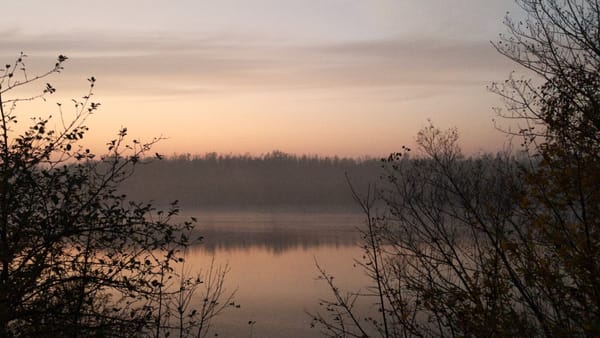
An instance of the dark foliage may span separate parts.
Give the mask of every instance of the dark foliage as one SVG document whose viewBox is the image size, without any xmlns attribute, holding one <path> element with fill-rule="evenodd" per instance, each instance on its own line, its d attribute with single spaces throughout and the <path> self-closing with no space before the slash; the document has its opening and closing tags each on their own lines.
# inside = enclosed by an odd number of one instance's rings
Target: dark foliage
<svg viewBox="0 0 600 338">
<path fill-rule="evenodd" d="M 49 82 L 39 95 L 23 98 L 9 96 L 19 87 L 35 84 L 62 70 L 67 57 L 61 55 L 49 72 L 36 76 L 28 76 L 24 60 L 27 55 L 21 54 L 15 63 L 6 65 L 0 76 L 0 337 L 131 337 L 141 335 L 162 335 L 174 326 L 164 319 L 170 313 L 169 300 L 198 286 L 204 280 L 178 275 L 174 269 L 183 259 L 183 250 L 191 241 L 186 235 L 193 227 L 193 220 L 177 223 L 172 220 L 179 210 L 176 204 L 171 204 L 167 211 L 158 211 L 150 204 L 132 202 L 116 190 L 132 173 L 156 139 L 146 143 L 136 140 L 126 143 L 127 129 L 121 129 L 115 139 L 109 142 L 107 156 L 96 156 L 80 145 L 87 131 L 85 121 L 101 105 L 92 100 L 95 77 L 88 78 L 90 90 L 81 100 L 73 100 L 72 110 L 66 111 L 58 104 L 58 118 L 35 116 L 27 127 L 19 123 L 17 108 L 21 102 L 43 99 L 57 91 Z M 189 317 L 188 328 L 200 331 L 205 310 Z M 208 292 L 215 305 L 208 304 L 208 314 L 219 308 L 214 297 L 222 293 L 221 288 Z M 222 283 L 223 273 L 208 278 Z M 180 280 L 184 288 L 171 288 L 175 280 Z"/>
<path fill-rule="evenodd" d="M 491 157 L 465 158 L 460 151 L 456 130 L 442 132 L 431 126 L 421 131 L 417 138 L 419 154 L 416 160 L 406 161 L 404 152 L 391 155 L 387 160 L 387 182 L 377 195 L 386 205 L 374 218 L 369 198 L 359 200 L 369 216 L 363 266 L 373 279 L 372 296 L 376 296 L 380 315 L 360 321 L 346 299 L 339 297 L 340 291 L 330 284 L 337 299 L 328 306 L 334 317 L 313 316 L 330 336 L 354 336 L 377 335 L 384 337 L 412 336 L 499 337 L 600 337 L 600 192 L 600 95 L 600 3 L 592 0 L 516 0 L 528 18 L 518 23 L 507 17 L 508 35 L 495 45 L 499 52 L 537 75 L 533 80 L 508 80 L 491 88 L 506 100 L 506 108 L 498 113 L 520 127 L 510 132 L 523 140 L 522 156 L 517 160 L 510 152 Z"/>
</svg>

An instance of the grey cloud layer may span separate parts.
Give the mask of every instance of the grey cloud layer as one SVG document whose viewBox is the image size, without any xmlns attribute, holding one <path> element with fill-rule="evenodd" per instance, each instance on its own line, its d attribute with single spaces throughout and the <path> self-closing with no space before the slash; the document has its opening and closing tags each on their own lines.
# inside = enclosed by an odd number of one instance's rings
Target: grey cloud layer
<svg viewBox="0 0 600 338">
<path fill-rule="evenodd" d="M 63 53 L 73 58 L 67 68 L 72 76 L 93 75 L 124 85 L 121 92 L 125 94 L 124 88 L 167 90 L 171 93 L 194 93 L 200 90 L 217 91 L 221 88 L 236 88 L 240 90 L 275 90 L 279 89 L 369 87 L 480 85 L 487 82 L 504 78 L 509 70 L 507 62 L 495 52 L 489 42 L 444 41 L 432 39 L 410 40 L 395 39 L 349 42 L 324 45 L 294 45 L 279 41 L 246 40 L 229 37 L 202 37 L 155 35 L 128 36 L 86 33 L 57 36 L 23 36 L 15 31 L 9 31 L 0 38 L 7 61 L 22 49 L 34 58 L 48 58 Z"/>
</svg>

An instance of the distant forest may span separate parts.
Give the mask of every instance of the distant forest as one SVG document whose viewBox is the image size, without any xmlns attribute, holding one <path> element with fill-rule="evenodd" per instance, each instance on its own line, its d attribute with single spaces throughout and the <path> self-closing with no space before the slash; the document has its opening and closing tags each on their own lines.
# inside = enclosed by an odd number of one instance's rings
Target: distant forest
<svg viewBox="0 0 600 338">
<path fill-rule="evenodd" d="M 382 174 L 380 159 L 362 159 L 291 155 L 277 150 L 261 156 L 239 155 L 220 155 L 216 153 L 208 153 L 204 155 L 177 155 L 138 166 L 134 175 L 122 185 L 122 189 L 132 200 L 151 201 L 158 205 L 166 205 L 176 199 L 183 208 L 219 209 L 290 210 L 360 210 L 353 200 L 346 178 L 346 172 L 357 190 L 362 191 Z"/>
</svg>

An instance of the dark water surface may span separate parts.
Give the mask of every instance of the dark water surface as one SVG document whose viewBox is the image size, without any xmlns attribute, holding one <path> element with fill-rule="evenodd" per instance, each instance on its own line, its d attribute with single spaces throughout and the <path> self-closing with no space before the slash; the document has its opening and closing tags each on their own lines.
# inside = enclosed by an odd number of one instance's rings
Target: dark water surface
<svg viewBox="0 0 600 338">
<path fill-rule="evenodd" d="M 320 337 L 319 330 L 310 327 L 310 319 L 306 312 L 326 311 L 319 306 L 319 299 L 330 298 L 331 292 L 323 281 L 317 280 L 318 272 L 315 265 L 315 260 L 328 272 L 334 275 L 341 288 L 353 291 L 365 288 L 368 284 L 367 276 L 353 262 L 362 256 L 362 250 L 358 247 L 359 235 L 356 228 L 362 225 L 363 218 L 362 214 L 334 213 L 302 213 L 280 212 L 273 213 L 237 212 L 199 212 L 185 212 L 198 218 L 198 231 L 205 237 L 204 244 L 192 248 L 187 252 L 186 264 L 194 271 L 206 270 L 213 256 L 218 264 L 228 264 L 231 269 L 225 282 L 229 291 L 237 290 L 235 300 L 241 306 L 229 308 L 213 322 L 214 329 L 208 336 L 218 333 L 220 337 Z"/>
</svg>

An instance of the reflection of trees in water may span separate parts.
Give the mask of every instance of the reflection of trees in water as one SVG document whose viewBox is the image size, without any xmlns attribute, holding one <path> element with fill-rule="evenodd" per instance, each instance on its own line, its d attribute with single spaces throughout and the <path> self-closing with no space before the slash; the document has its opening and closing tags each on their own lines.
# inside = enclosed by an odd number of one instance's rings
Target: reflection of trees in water
<svg viewBox="0 0 600 338">
<path fill-rule="evenodd" d="M 218 250 L 244 249 L 252 247 L 260 247 L 277 254 L 282 253 L 291 249 L 302 248 L 306 249 L 325 245 L 332 246 L 347 246 L 356 244 L 359 236 L 357 232 L 352 230 L 343 232 L 335 231 L 317 231 L 305 230 L 273 229 L 270 231 L 255 231 L 228 229 L 223 230 L 213 229 L 201 230 L 204 237 L 203 244 L 198 247 L 211 252 Z"/>
<path fill-rule="evenodd" d="M 221 214 L 211 214 L 200 217 L 197 228 L 198 234 L 204 237 L 203 243 L 195 248 L 211 252 L 222 250 L 247 249 L 253 247 L 261 247 L 277 255 L 291 249 L 302 248 L 306 249 L 322 246 L 351 246 L 356 244 L 360 238 L 357 229 L 361 222 L 360 215 L 352 214 L 304 214 L 282 213 L 275 214 L 265 213 L 225 213 Z"/>
</svg>

